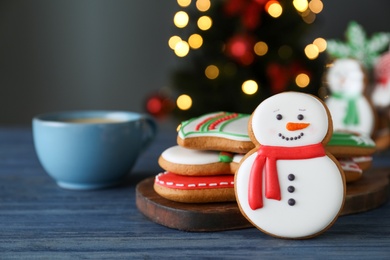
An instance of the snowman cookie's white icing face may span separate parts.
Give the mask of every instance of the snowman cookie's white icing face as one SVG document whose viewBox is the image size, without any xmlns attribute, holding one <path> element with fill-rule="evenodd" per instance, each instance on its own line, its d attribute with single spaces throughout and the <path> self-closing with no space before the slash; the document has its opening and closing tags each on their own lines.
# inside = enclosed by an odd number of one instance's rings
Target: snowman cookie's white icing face
<svg viewBox="0 0 390 260">
<path fill-rule="evenodd" d="M 252 129 L 255 139 L 262 145 L 276 146 L 293 147 L 320 143 L 325 137 L 328 131 L 328 126 L 329 122 L 327 113 L 322 103 L 317 99 L 309 95 L 303 95 L 300 93 L 290 92 L 286 92 L 271 97 L 264 101 L 255 111 L 252 116 Z"/>
<path fill-rule="evenodd" d="M 364 88 L 364 73 L 358 61 L 351 59 L 337 59 L 329 68 L 326 76 L 326 80 L 330 89 L 332 93 L 338 93 L 343 95 L 346 97 L 354 97 L 362 95 Z"/>
</svg>

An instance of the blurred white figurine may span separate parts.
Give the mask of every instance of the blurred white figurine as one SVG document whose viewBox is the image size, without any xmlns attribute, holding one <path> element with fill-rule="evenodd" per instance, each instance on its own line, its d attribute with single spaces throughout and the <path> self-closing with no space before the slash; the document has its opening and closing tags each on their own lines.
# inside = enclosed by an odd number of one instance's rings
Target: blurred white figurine
<svg viewBox="0 0 390 260">
<path fill-rule="evenodd" d="M 335 131 L 350 131 L 363 134 L 372 135 L 374 128 L 374 124 L 375 118 L 373 109 L 365 95 L 364 96 L 367 83 L 367 76 L 363 67 L 359 61 L 355 59 L 345 58 L 335 59 L 329 67 L 325 79 L 331 94 L 325 101 L 330 111 L 333 121 L 333 127 Z"/>
</svg>

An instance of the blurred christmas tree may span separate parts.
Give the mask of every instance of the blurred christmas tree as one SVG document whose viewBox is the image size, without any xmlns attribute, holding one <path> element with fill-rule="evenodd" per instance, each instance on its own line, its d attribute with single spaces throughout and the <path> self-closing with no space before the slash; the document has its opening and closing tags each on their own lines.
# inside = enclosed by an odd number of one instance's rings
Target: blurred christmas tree
<svg viewBox="0 0 390 260">
<path fill-rule="evenodd" d="M 174 22 L 178 29 L 175 36 L 170 37 L 169 44 L 177 56 L 181 58 L 182 67 L 174 72 L 173 79 L 173 89 L 177 96 L 177 106 L 174 112 L 181 118 L 187 118 L 214 111 L 228 111 L 246 113 L 251 113 L 260 102 L 271 95 L 284 91 L 292 90 L 316 94 L 320 85 L 324 63 L 318 57 L 320 52 L 324 51 L 326 43 L 322 38 L 316 39 L 311 45 L 303 42 L 318 13 L 322 11 L 323 3 L 319 0 L 278 0 L 218 0 L 213 1 L 205 0 L 177 0 L 180 10 L 174 15 Z"/>
</svg>

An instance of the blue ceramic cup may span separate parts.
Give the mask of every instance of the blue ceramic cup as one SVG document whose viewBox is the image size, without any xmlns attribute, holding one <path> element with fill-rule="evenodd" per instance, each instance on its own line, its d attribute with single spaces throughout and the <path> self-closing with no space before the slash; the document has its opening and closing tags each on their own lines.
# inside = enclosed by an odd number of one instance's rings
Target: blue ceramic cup
<svg viewBox="0 0 390 260">
<path fill-rule="evenodd" d="M 64 188 L 84 190 L 104 188 L 119 184 L 131 170 L 139 155 L 151 142 L 156 135 L 157 127 L 153 118 L 140 113 L 121 111 L 72 111 L 38 115 L 33 118 L 33 136 L 35 148 L 40 162 L 47 173 L 56 181 L 59 186 Z"/>
</svg>

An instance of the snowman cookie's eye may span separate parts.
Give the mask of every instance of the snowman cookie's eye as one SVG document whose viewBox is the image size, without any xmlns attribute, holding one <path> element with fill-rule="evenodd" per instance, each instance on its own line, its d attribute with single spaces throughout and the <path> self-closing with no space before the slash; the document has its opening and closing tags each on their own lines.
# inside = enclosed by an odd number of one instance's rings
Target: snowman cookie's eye
<svg viewBox="0 0 390 260">
<path fill-rule="evenodd" d="M 277 120 L 280 120 L 284 117 L 280 114 L 277 114 L 276 117 Z"/>
<path fill-rule="evenodd" d="M 298 120 L 303 120 L 304 116 L 301 114 L 300 114 L 297 116 Z"/>
</svg>

